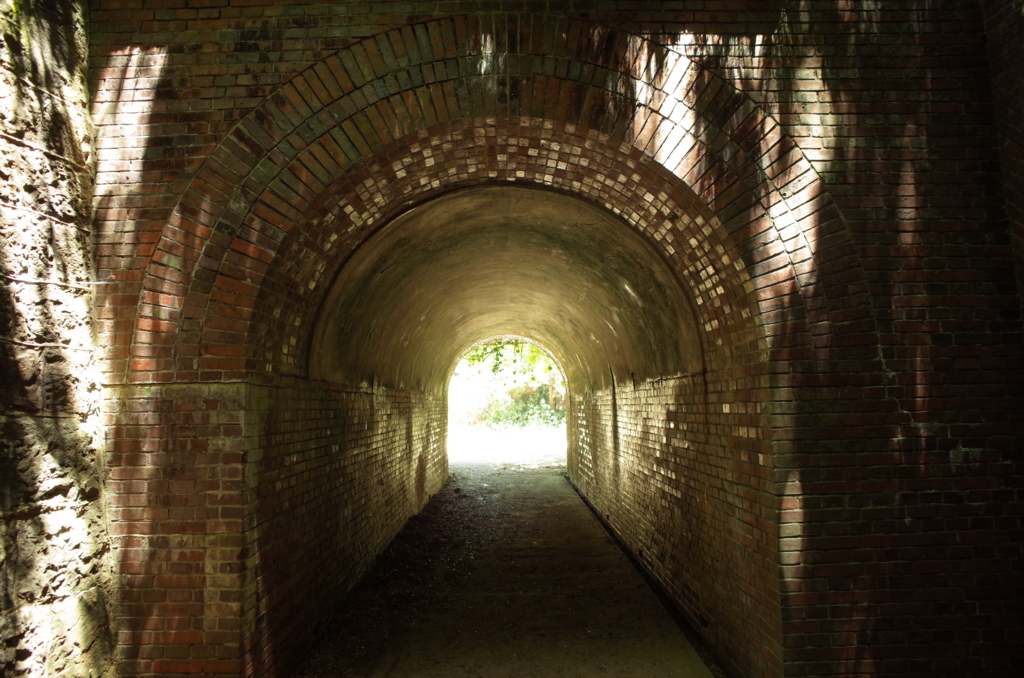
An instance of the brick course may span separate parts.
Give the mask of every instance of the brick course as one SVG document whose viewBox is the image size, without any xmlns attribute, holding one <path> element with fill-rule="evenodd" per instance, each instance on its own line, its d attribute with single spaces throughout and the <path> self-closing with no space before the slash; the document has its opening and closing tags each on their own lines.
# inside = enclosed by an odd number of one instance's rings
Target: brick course
<svg viewBox="0 0 1024 678">
<path fill-rule="evenodd" d="M 735 402 L 733 389 L 741 370 L 734 369 L 640 385 L 620 384 L 610 392 L 573 398 L 569 438 L 570 476 L 643 565 L 679 604 L 692 626 L 714 647 L 760 647 L 763 665 L 732 663 L 734 670 L 770 674 L 781 662 L 780 596 L 778 575 L 779 543 L 767 406 L 767 374 L 745 371 L 749 387 L 743 393 L 744 402 Z"/>
</svg>

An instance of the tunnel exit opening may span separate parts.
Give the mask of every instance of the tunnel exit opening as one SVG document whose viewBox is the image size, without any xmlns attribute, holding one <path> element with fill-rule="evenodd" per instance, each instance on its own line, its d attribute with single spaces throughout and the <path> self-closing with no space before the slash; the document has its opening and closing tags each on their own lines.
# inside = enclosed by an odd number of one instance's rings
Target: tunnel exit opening
<svg viewBox="0 0 1024 678">
<path fill-rule="evenodd" d="M 565 467 L 567 454 L 566 423 L 567 386 L 564 373 L 554 356 L 542 345 L 523 337 L 506 335 L 492 338 L 478 343 L 465 352 L 453 370 L 448 384 L 448 456 L 450 464 L 508 464 L 524 468 Z"/>
</svg>

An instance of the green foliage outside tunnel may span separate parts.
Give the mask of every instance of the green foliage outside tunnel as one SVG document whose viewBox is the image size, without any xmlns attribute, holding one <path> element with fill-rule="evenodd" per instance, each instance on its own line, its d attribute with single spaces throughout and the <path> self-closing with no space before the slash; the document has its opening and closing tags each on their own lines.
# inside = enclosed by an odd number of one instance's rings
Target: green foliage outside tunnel
<svg viewBox="0 0 1024 678">
<path fill-rule="evenodd" d="M 501 338 L 476 346 L 465 355 L 453 374 L 451 394 L 453 408 L 466 424 L 486 425 L 492 428 L 520 427 L 541 425 L 558 426 L 566 422 L 564 379 L 558 367 L 546 352 L 535 344 L 517 338 Z"/>
</svg>

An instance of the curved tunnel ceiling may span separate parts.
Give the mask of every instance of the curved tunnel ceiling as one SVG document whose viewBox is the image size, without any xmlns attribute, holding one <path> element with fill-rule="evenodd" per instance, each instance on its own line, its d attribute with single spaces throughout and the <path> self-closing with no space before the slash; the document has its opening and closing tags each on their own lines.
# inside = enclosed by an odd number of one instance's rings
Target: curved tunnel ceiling
<svg viewBox="0 0 1024 678">
<path fill-rule="evenodd" d="M 369 239 L 344 266 L 328 295 L 312 343 L 310 376 L 350 384 L 373 384 L 442 392 L 457 359 L 476 342 L 500 335 L 519 335 L 543 344 L 561 362 L 571 387 L 578 391 L 607 387 L 613 372 L 617 381 L 659 378 L 700 371 L 701 351 L 693 316 L 677 280 L 649 245 L 614 217 L 575 198 L 556 193 L 518 187 L 490 186 L 448 194 L 402 214 Z"/>
</svg>

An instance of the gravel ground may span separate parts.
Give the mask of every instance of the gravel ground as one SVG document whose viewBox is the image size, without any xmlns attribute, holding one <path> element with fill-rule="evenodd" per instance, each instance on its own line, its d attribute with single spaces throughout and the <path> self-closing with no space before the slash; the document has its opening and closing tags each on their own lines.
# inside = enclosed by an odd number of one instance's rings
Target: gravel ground
<svg viewBox="0 0 1024 678">
<path fill-rule="evenodd" d="M 581 652 L 584 665 L 596 648 L 617 647 L 613 639 L 589 648 L 585 642 L 596 633 L 618 634 L 623 621 L 607 620 L 614 632 L 601 631 L 594 623 L 604 610 L 621 608 L 622 600 L 604 601 L 587 612 L 588 588 L 573 581 L 539 585 L 574 588 L 572 593 L 533 593 L 509 582 L 538 559 L 526 540 L 553 540 L 551 528 L 540 525 L 548 513 L 537 487 L 562 487 L 565 468 L 554 460 L 527 459 L 524 463 L 496 462 L 452 465 L 450 479 L 421 514 L 412 517 L 361 584 L 351 594 L 304 664 L 293 674 L 296 678 L 469 677 L 490 678 L 539 675 L 523 672 L 522 655 L 529 654 L 534 662 L 543 661 L 546 676 L 590 676 L 572 653 Z M 507 618 L 531 598 L 546 598 L 545 607 L 525 611 L 527 621 L 549 614 L 558 618 L 556 631 L 540 642 L 520 647 L 518 661 L 510 648 L 506 660 L 493 663 L 479 658 L 491 648 L 497 661 L 506 638 L 524 632 L 524 623 Z M 631 663 L 628 656 L 613 657 L 596 667 L 594 675 L 625 676 L 722 676 L 699 646 L 695 651 L 705 660 L 697 672 L 638 673 L 620 670 Z M 632 568 L 589 512 L 575 511 L 593 526 L 589 528 L 627 570 Z M 555 575 L 581 567 L 578 547 L 547 566 Z M 570 633 L 583 640 L 577 650 L 569 646 L 543 659 L 539 655 L 554 652 L 557 633 Z M 444 631 L 444 621 L 484 614 L 468 630 Z M 667 642 L 694 652 L 669 620 Z M 493 624 L 497 629 L 502 623 L 514 626 L 478 639 L 475 648 L 469 636 Z M 475 602 L 483 594 L 492 603 L 465 612 L 467 595 Z M 449 653 L 420 661 L 424 647 L 444 649 Z M 498 582 L 498 593 L 480 592 L 480 580 Z M 655 600 L 649 592 L 637 594 L 635 587 L 647 588 L 638 578 L 626 600 L 642 594 Z M 620 638 L 617 645 L 631 652 L 631 636 Z M 578 609 L 579 621 L 564 616 L 567 607 Z M 579 502 L 561 490 L 557 502 Z M 637 629 L 640 638 L 657 635 L 648 629 Z M 432 670 L 415 668 L 422 664 L 436 665 Z M 607 674 L 604 665 L 621 669 Z M 652 656 L 658 653 L 648 649 L 639 653 Z M 536 573 L 522 580 L 532 583 Z"/>
</svg>

